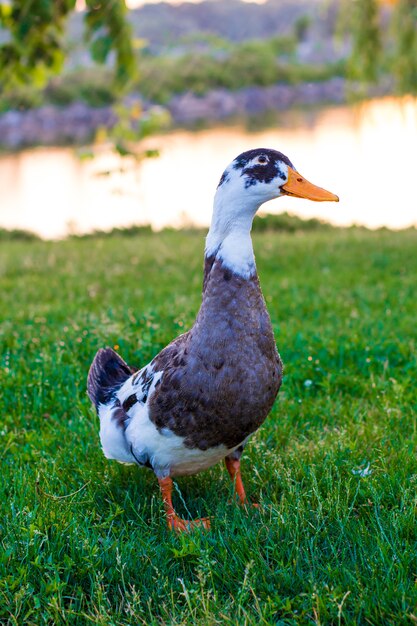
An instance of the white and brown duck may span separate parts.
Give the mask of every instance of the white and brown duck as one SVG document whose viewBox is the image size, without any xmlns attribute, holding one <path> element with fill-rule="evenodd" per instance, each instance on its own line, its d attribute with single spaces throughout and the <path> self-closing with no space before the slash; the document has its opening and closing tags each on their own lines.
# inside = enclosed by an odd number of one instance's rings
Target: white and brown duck
<svg viewBox="0 0 417 626">
<path fill-rule="evenodd" d="M 240 458 L 248 439 L 264 421 L 271 409 L 282 382 L 282 362 L 277 350 L 269 317 L 258 279 L 250 232 L 255 213 L 264 202 L 287 194 L 317 201 L 338 201 L 337 196 L 310 183 L 300 175 L 286 156 L 272 149 L 254 149 L 241 154 L 228 166 L 221 178 L 215 195 L 213 216 L 206 242 L 202 302 L 193 327 L 173 341 L 140 371 L 130 367 L 110 348 L 99 350 L 91 366 L 88 378 L 88 394 L 99 414 L 101 446 L 107 458 L 152 469 L 159 481 L 169 529 L 181 531 L 200 525 L 209 528 L 209 519 L 183 520 L 177 515 L 172 504 L 173 477 L 200 472 L 224 459 L 240 504 L 245 505 L 247 501 L 240 471 Z"/>
</svg>

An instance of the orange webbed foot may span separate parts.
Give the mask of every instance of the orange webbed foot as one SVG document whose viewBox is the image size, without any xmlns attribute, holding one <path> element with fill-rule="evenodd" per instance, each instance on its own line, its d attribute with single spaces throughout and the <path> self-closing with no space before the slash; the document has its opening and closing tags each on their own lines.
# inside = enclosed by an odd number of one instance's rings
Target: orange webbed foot
<svg viewBox="0 0 417 626">
<path fill-rule="evenodd" d="M 241 502 L 237 503 L 243 508 L 246 508 L 260 510 L 261 508 L 260 504 L 255 502 L 251 502 L 247 500 L 246 502 Z"/>
<path fill-rule="evenodd" d="M 186 532 L 190 532 L 201 529 L 209 531 L 211 526 L 209 518 L 200 518 L 193 520 L 185 520 L 181 518 L 177 515 L 173 516 L 167 516 L 167 524 L 169 530 L 174 531 L 178 533 Z"/>
<path fill-rule="evenodd" d="M 173 485 L 171 477 L 167 477 L 162 479 L 158 479 L 164 503 L 164 505 L 167 521 L 168 529 L 177 533 L 190 532 L 197 530 L 210 530 L 210 522 L 209 518 L 200 518 L 193 520 L 185 520 L 178 516 L 176 513 L 172 503 L 172 493 Z"/>
<path fill-rule="evenodd" d="M 247 500 L 243 501 L 243 502 L 238 498 L 234 498 L 234 499 L 228 502 L 228 504 L 236 504 L 240 507 L 238 508 L 249 510 L 253 509 L 260 510 L 262 509 L 261 505 L 258 503 Z"/>
</svg>

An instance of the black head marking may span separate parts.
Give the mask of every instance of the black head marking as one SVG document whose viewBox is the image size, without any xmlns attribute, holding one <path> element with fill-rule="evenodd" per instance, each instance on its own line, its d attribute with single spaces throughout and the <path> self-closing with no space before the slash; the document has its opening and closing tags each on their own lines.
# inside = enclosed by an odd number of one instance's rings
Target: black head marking
<svg viewBox="0 0 417 626">
<path fill-rule="evenodd" d="M 294 168 L 294 166 L 288 158 L 287 156 L 280 152 L 272 149 L 262 148 L 257 148 L 241 153 L 234 161 L 233 168 L 237 170 L 238 169 L 242 169 L 251 161 L 258 156 L 263 155 L 267 155 L 269 162 L 281 161 L 290 167 Z"/>
<path fill-rule="evenodd" d="M 256 185 L 257 183 L 258 182 L 256 177 L 248 177 L 245 182 L 245 189 L 247 189 L 252 186 Z M 242 176 L 245 172 L 246 174 L 245 170 L 242 172 Z"/>
<path fill-rule="evenodd" d="M 275 150 L 258 148 L 243 153 L 236 158 L 233 165 L 234 170 L 241 170 L 241 175 L 246 177 L 245 188 L 255 185 L 259 182 L 269 183 L 278 176 L 285 181 L 285 176 L 280 167 L 280 163 L 284 163 L 293 168 L 294 167 L 290 160 L 282 153 Z M 258 156 L 266 157 L 265 162 L 249 166 L 249 163 Z"/>
<path fill-rule="evenodd" d="M 228 170 L 225 170 L 220 179 L 218 186 L 219 187 L 224 183 L 225 183 L 229 182 L 230 178 L 230 176 Z"/>
</svg>

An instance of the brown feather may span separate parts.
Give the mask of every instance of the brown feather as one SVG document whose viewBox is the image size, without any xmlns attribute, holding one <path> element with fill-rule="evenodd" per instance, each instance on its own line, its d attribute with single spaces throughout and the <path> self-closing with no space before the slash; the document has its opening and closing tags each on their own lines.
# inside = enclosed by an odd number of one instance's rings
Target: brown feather
<svg viewBox="0 0 417 626">
<path fill-rule="evenodd" d="M 261 291 L 257 275 L 245 280 L 224 267 L 220 259 L 206 259 L 203 301 L 195 323 L 192 329 L 169 344 L 153 361 L 153 370 L 164 372 L 160 384 L 150 398 L 150 418 L 158 428 L 168 428 L 179 436 L 185 437 L 185 444 L 189 447 L 196 447 L 203 450 L 221 444 L 231 448 L 239 444 L 259 427 L 270 411 L 282 382 L 282 362 L 276 348 L 270 320 Z"/>
</svg>

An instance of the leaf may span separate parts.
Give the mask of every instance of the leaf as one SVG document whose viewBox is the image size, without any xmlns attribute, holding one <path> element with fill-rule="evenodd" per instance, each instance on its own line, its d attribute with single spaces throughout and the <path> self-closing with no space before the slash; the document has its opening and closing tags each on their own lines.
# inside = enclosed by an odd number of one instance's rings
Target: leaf
<svg viewBox="0 0 417 626">
<path fill-rule="evenodd" d="M 104 64 L 112 48 L 112 40 L 109 35 L 105 35 L 97 38 L 93 41 L 90 48 L 93 60 L 99 63 Z"/>
<path fill-rule="evenodd" d="M 12 12 L 12 8 L 10 4 L 2 3 L 0 5 L 0 24 L 1 24 L 5 25 Z"/>
<path fill-rule="evenodd" d="M 131 150 L 130 150 L 126 144 L 120 141 L 115 143 L 115 149 L 121 157 L 122 156 L 133 156 L 136 154 Z"/>
</svg>

